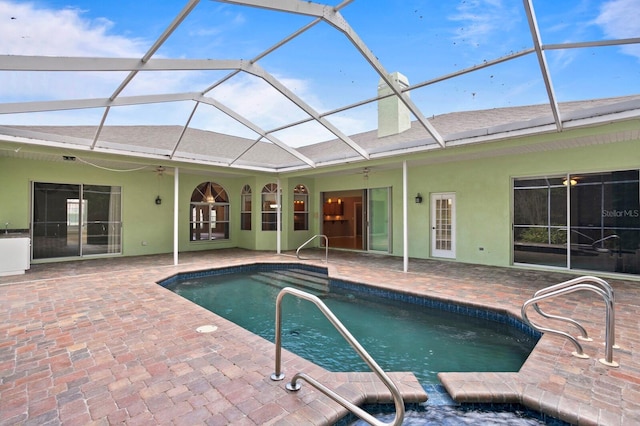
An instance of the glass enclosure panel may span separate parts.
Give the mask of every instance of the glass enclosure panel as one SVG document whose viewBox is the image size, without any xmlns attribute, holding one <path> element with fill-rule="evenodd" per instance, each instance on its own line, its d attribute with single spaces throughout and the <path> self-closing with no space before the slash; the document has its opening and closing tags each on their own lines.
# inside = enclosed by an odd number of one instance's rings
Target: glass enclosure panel
<svg viewBox="0 0 640 426">
<path fill-rule="evenodd" d="M 390 248 L 390 221 L 389 204 L 390 188 L 375 188 L 369 190 L 369 250 L 376 251 L 382 251 L 389 252 Z"/>
<path fill-rule="evenodd" d="M 513 254 L 515 263 L 523 263 L 563 267 L 567 267 L 567 234 L 566 230 L 567 214 L 567 191 L 566 178 L 558 177 L 523 179 L 514 181 L 514 192 L 513 196 L 514 204 Z"/>
</svg>

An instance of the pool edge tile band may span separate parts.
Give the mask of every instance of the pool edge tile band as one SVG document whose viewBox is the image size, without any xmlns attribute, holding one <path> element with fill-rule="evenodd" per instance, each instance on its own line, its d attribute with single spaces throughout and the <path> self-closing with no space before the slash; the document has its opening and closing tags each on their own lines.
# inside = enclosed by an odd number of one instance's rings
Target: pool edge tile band
<svg viewBox="0 0 640 426">
<path fill-rule="evenodd" d="M 440 310 L 501 323 L 511 326 L 533 338 L 539 340 L 542 334 L 526 324 L 521 320 L 508 313 L 503 313 L 492 309 L 456 303 L 394 290 L 386 289 L 367 284 L 331 278 L 328 275 L 328 268 L 312 265 L 293 262 L 258 262 L 239 265 L 178 273 L 157 282 L 161 286 L 165 287 L 177 281 L 245 272 L 266 272 L 296 269 L 325 274 L 329 283 L 329 288 L 333 287 L 387 299 Z"/>
</svg>

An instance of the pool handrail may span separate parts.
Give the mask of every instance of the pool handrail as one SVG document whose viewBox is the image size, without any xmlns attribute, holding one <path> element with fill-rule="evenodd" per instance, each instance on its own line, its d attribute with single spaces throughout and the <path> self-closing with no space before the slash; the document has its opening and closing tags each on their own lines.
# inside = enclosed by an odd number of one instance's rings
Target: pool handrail
<svg viewBox="0 0 640 426">
<path fill-rule="evenodd" d="M 606 311 L 605 326 L 605 358 L 599 359 L 599 362 L 610 367 L 618 367 L 618 363 L 613 360 L 613 349 L 615 345 L 615 327 L 614 296 L 613 291 L 609 284 L 605 281 L 591 276 L 580 277 L 545 288 L 535 293 L 533 298 L 526 301 L 523 305 L 521 311 L 523 319 L 526 323 L 535 329 L 542 332 L 547 332 L 565 337 L 573 343 L 576 349 L 572 354 L 579 358 L 590 358 L 584 352 L 581 344 L 571 335 L 565 332 L 555 329 L 540 326 L 528 318 L 527 310 L 529 306 L 533 306 L 538 313 L 547 318 L 569 321 L 573 324 L 578 326 L 581 330 L 585 329 L 575 321 L 571 319 L 548 314 L 543 311 L 537 306 L 538 302 L 558 296 L 582 290 L 587 290 L 600 295 L 604 299 Z M 586 337 L 586 330 L 583 335 Z"/>
<path fill-rule="evenodd" d="M 296 251 L 296 257 L 300 260 L 308 260 L 310 259 L 300 257 L 300 253 L 301 249 L 305 247 L 308 244 L 315 239 L 319 237 L 323 238 L 325 242 L 325 257 L 324 262 L 328 264 L 328 248 L 329 244 L 327 235 L 321 234 L 317 234 L 312 237 L 299 246 Z"/>
<path fill-rule="evenodd" d="M 607 297 L 615 302 L 613 290 L 609 283 L 602 279 L 594 276 L 582 276 L 547 287 L 539 290 L 534 293 L 534 297 L 549 293 L 561 289 L 573 286 L 575 284 L 587 282 L 591 284 L 595 284 L 601 288 L 607 293 Z M 592 341 L 584 327 L 579 323 L 571 318 L 570 318 L 549 314 L 545 312 L 536 303 L 532 305 L 538 313 L 546 318 L 569 322 L 578 328 L 581 334 L 578 339 L 585 341 Z M 613 344 L 615 348 L 615 336 L 611 336 L 614 340 Z M 614 317 L 614 311 L 612 310 L 611 315 Z M 610 321 L 615 322 L 615 317 Z"/>
<path fill-rule="evenodd" d="M 318 297 L 306 292 L 290 287 L 285 287 L 279 292 L 276 301 L 275 336 L 275 371 L 270 378 L 275 381 L 282 380 L 285 376 L 281 370 L 281 357 L 282 347 L 281 334 L 282 312 L 281 304 L 284 296 L 289 294 L 314 303 L 318 308 L 372 370 L 381 380 L 389 390 L 393 398 L 396 413 L 392 423 L 384 423 L 306 374 L 301 372 L 296 373 L 286 387 L 289 391 L 298 391 L 301 386 L 297 380 L 304 380 L 331 399 L 338 403 L 355 415 L 374 426 L 397 426 L 402 424 L 405 412 L 403 398 L 395 384 L 326 305 Z"/>
</svg>

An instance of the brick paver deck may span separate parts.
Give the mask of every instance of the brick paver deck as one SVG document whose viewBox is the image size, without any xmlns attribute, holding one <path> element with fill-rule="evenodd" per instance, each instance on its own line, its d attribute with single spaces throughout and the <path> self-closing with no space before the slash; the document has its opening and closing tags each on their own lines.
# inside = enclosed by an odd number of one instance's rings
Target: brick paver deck
<svg viewBox="0 0 640 426">
<path fill-rule="evenodd" d="M 178 272 L 259 261 L 292 261 L 291 257 L 240 250 L 222 250 L 180 254 L 180 266 L 173 266 L 172 255 L 103 259 L 36 265 L 23 276 L 0 277 L 0 424 L 186 424 L 290 425 L 311 424 L 331 424 L 346 414 L 344 409 L 305 383 L 297 394 L 284 389 L 285 382 L 272 382 L 274 345 L 159 286 L 154 282 Z M 558 314 L 571 316 L 583 323 L 596 341 L 583 344 L 590 359 L 582 360 L 571 356 L 572 345 L 555 336 L 543 336 L 519 373 L 444 373 L 439 376 L 455 400 L 481 402 L 517 402 L 571 423 L 589 425 L 640 425 L 640 357 L 637 353 L 639 341 L 640 282 L 609 280 L 616 292 L 616 342 L 622 347 L 613 354 L 620 367 L 608 368 L 596 360 L 604 356 L 604 304 L 593 295 L 578 293 L 556 300 L 548 310 Z M 567 274 L 490 267 L 424 260 L 411 260 L 409 273 L 402 273 L 402 258 L 343 252 L 330 253 L 329 274 L 335 277 L 496 309 L 519 317 L 521 304 L 538 289 L 573 277 Z M 285 351 L 283 355 L 283 370 L 289 377 L 303 370 L 358 403 L 389 401 L 388 393 L 370 373 L 331 373 Z M 411 373 L 393 373 L 408 400 L 421 400 L 425 396 Z M 197 333 L 198 326 L 212 324 L 218 328 L 212 333 Z"/>
</svg>

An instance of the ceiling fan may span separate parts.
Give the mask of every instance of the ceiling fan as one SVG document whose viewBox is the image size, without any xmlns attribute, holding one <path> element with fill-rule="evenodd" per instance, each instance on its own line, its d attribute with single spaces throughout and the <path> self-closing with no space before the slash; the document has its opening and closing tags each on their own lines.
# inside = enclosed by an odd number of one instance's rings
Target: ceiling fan
<svg viewBox="0 0 640 426">
<path fill-rule="evenodd" d="M 365 180 L 368 179 L 369 175 L 371 171 L 372 170 L 368 167 L 364 167 L 361 171 L 357 172 L 357 174 L 361 174 Z"/>
<path fill-rule="evenodd" d="M 153 171 L 155 172 L 158 177 L 162 177 L 166 174 L 171 174 L 169 170 L 165 167 L 160 165 L 161 166 L 156 166 Z"/>
</svg>

